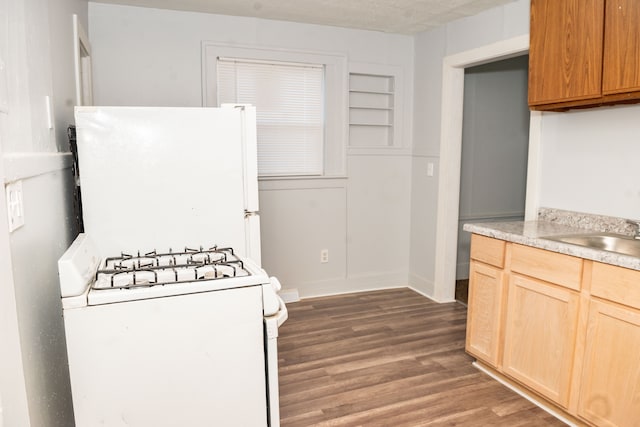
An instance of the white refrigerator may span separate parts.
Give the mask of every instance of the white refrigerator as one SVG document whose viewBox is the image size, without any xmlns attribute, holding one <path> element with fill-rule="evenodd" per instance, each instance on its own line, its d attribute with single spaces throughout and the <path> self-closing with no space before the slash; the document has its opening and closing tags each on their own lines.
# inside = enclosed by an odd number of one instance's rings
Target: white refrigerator
<svg viewBox="0 0 640 427">
<path fill-rule="evenodd" d="M 232 246 L 242 256 L 250 258 L 261 265 L 255 108 L 247 105 L 225 105 L 221 108 L 109 107 L 78 107 L 75 112 L 84 225 L 103 255 L 138 250 L 141 244 L 150 247 L 178 247 L 190 244 L 202 244 L 203 236 L 215 236 L 217 246 Z"/>
</svg>

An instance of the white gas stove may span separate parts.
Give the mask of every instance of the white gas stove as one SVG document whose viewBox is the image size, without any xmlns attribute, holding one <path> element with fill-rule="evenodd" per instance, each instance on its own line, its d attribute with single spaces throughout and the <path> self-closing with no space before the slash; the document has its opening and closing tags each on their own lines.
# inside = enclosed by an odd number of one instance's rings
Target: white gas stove
<svg viewBox="0 0 640 427">
<path fill-rule="evenodd" d="M 277 294 L 281 284 L 260 267 L 260 238 L 256 160 L 255 109 L 248 106 L 230 106 L 223 108 L 78 107 L 75 112 L 85 234 L 80 234 L 59 261 L 60 283 L 76 426 L 262 426 L 279 427 L 277 349 L 278 328 L 287 318 L 287 308 Z M 144 191 L 122 191 L 142 187 Z"/>
<path fill-rule="evenodd" d="M 118 425 L 120 412 L 125 411 L 132 425 L 172 426 L 177 425 L 228 425 L 229 420 L 242 420 L 243 425 L 278 426 L 277 390 L 277 329 L 287 318 L 287 308 L 277 294 L 280 284 L 252 261 L 238 256 L 232 248 L 205 247 L 144 251 L 100 258 L 89 236 L 81 233 L 59 261 L 59 267 L 76 425 L 97 425 L 97 420 L 106 420 L 104 425 Z M 158 401 L 165 402 L 163 406 L 177 408 L 170 414 L 158 412 Z M 268 408 L 268 418 L 259 410 L 245 411 L 248 407 Z M 146 363 L 132 365 L 127 362 L 132 357 Z M 156 402 L 147 396 L 158 394 Z M 194 415 L 185 415 L 191 407 Z"/>
</svg>

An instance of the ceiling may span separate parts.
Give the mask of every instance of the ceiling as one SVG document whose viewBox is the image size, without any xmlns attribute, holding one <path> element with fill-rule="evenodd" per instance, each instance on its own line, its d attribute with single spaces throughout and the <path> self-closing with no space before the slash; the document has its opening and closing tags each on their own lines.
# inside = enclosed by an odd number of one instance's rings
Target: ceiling
<svg viewBox="0 0 640 427">
<path fill-rule="evenodd" d="M 307 23 L 404 34 L 414 34 L 432 29 L 446 23 L 462 17 L 473 15 L 490 8 L 511 2 L 515 0 L 92 0 L 98 2 L 167 9 L 212 13 L 225 15 L 242 16 Z"/>
</svg>

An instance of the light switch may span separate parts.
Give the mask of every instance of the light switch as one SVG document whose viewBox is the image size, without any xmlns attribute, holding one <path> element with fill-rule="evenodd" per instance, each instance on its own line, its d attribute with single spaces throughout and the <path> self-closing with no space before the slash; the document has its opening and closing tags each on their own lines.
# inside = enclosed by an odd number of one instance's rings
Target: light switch
<svg viewBox="0 0 640 427">
<path fill-rule="evenodd" d="M 6 192 L 9 227 L 9 233 L 24 225 L 23 195 L 22 188 L 22 181 L 16 181 L 6 185 Z"/>
<path fill-rule="evenodd" d="M 434 176 L 434 163 L 429 162 L 427 165 L 427 176 L 431 177 Z"/>
<path fill-rule="evenodd" d="M 52 109 L 51 100 L 50 96 L 45 96 L 45 106 L 46 110 L 47 128 L 49 129 L 53 129 L 53 114 Z"/>
</svg>

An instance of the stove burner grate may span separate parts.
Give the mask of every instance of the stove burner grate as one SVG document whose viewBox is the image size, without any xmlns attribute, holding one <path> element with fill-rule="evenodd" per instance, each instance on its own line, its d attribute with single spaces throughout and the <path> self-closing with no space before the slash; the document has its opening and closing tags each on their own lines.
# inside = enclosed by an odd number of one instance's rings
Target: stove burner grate
<svg viewBox="0 0 640 427">
<path fill-rule="evenodd" d="M 196 249 L 185 247 L 183 251 L 175 252 L 171 249 L 167 252 L 159 252 L 155 251 L 133 254 L 123 253 L 119 256 L 106 258 L 102 266 L 96 273 L 96 279 L 93 284 L 92 289 L 126 289 L 207 280 L 213 280 L 233 277 L 250 276 L 249 270 L 245 269 L 243 261 L 236 256 L 232 248 L 219 248 L 216 246 L 206 249 L 202 247 Z"/>
</svg>

